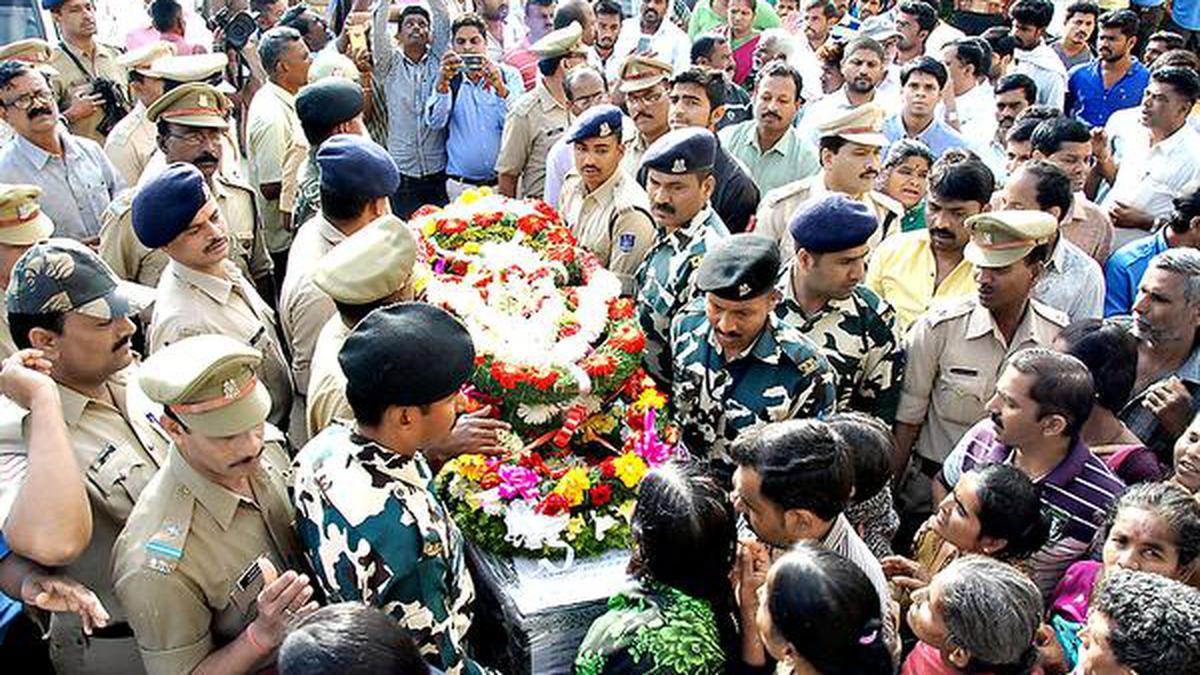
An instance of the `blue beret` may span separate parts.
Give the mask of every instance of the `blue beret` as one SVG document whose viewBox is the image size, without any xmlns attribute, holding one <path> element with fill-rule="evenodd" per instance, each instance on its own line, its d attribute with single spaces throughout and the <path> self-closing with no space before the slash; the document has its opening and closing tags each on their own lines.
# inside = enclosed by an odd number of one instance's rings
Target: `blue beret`
<svg viewBox="0 0 1200 675">
<path fill-rule="evenodd" d="M 689 127 L 668 132 L 653 143 L 643 154 L 641 167 L 671 174 L 691 173 L 711 170 L 714 165 L 717 147 L 716 137 L 706 129 L 695 127 Z"/>
<path fill-rule="evenodd" d="M 295 103 L 296 111 L 305 135 L 311 143 L 315 139 L 325 137 L 333 127 L 350 120 L 364 111 L 364 94 L 362 88 L 352 81 L 343 77 L 326 77 L 301 89 L 296 96 Z"/>
<path fill-rule="evenodd" d="M 398 189 L 400 180 L 398 168 L 388 152 L 382 147 L 365 137 L 348 134 L 339 134 L 328 139 L 319 148 L 316 159 L 320 172 L 320 187 L 344 194 L 355 194 L 370 197 L 390 196 Z"/>
<path fill-rule="evenodd" d="M 67 0 L 42 0 L 41 4 L 44 9 L 49 10 L 53 10 L 57 8 L 63 4 Z"/>
<path fill-rule="evenodd" d="M 712 293 L 727 300 L 743 300 L 757 297 L 773 288 L 777 280 L 782 263 L 778 245 L 774 239 L 761 235 L 749 233 L 739 233 L 726 238 L 704 256 L 697 271 L 697 287 L 701 292 Z"/>
<path fill-rule="evenodd" d="M 622 130 L 622 114 L 619 108 L 613 105 L 606 104 L 591 107 L 579 116 L 569 131 L 566 142 L 574 143 L 580 140 L 595 138 L 601 138 L 615 135 L 620 140 Z"/>
<path fill-rule="evenodd" d="M 338 362 L 347 379 L 346 392 L 352 408 L 356 400 L 376 400 L 388 405 L 413 406 L 437 402 L 456 392 L 468 379 L 474 370 L 475 353 L 471 336 L 463 325 L 443 309 L 421 302 L 404 302 L 374 310 L 361 320 L 347 338 L 338 355 Z"/>
<path fill-rule="evenodd" d="M 843 194 L 836 193 L 803 205 L 791 218 L 789 229 L 797 250 L 803 249 L 815 254 L 842 251 L 865 244 L 878 228 L 878 220 L 866 205 Z"/>
<path fill-rule="evenodd" d="M 202 173 L 192 164 L 177 161 L 139 189 L 132 203 L 132 222 L 134 231 L 139 241 L 148 248 L 155 249 L 166 245 L 187 228 L 210 197 Z"/>
</svg>

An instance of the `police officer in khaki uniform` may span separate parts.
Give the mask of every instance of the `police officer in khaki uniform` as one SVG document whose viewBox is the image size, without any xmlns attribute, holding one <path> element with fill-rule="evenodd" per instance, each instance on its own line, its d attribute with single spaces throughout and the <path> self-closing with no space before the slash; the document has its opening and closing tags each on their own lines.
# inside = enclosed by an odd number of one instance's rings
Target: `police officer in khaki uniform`
<svg viewBox="0 0 1200 675">
<path fill-rule="evenodd" d="M 647 56 L 635 54 L 627 58 L 621 69 L 619 90 L 625 98 L 625 105 L 637 130 L 635 138 L 626 146 L 621 168 L 630 176 L 636 176 L 640 168 L 642 157 L 648 147 L 669 130 L 669 81 L 672 74 L 672 65 Z"/>
<path fill-rule="evenodd" d="M 602 105 L 587 110 L 576 120 L 566 140 L 574 146 L 575 167 L 566 175 L 560 195 L 559 209 L 581 246 L 595 254 L 605 266 L 621 279 L 623 296 L 636 294 L 635 274 L 647 251 L 654 242 L 656 232 L 649 210 L 649 200 L 644 190 L 621 167 L 623 148 L 621 136 L 623 115 L 616 106 Z"/>
<path fill-rule="evenodd" d="M 137 498 L 165 459 L 169 438 L 146 417 L 154 407 L 130 380 L 135 373 L 129 342 L 135 327 L 128 317 L 142 309 L 148 298 L 121 282 L 94 252 L 74 240 L 52 239 L 32 246 L 15 264 L 6 300 L 10 329 L 17 347 L 41 350 L 56 390 L 75 471 L 61 471 L 45 476 L 45 438 L 37 440 L 45 425 L 32 429 L 30 413 L 0 398 L 0 475 L 10 477 L 0 482 L 0 526 L 15 553 L 57 568 L 93 590 L 112 616 L 109 625 L 85 639 L 77 615 L 60 613 L 52 618 L 49 631 L 51 657 L 59 674 L 77 673 L 127 675 L 140 672 L 136 646 L 123 606 L 114 594 L 108 568 L 112 547 Z M 30 461 L 30 455 L 41 453 L 41 461 Z M 86 495 L 86 503 L 77 505 L 78 495 Z"/>
<path fill-rule="evenodd" d="M 885 237 L 900 230 L 900 222 L 904 214 L 903 206 L 895 200 L 871 188 L 879 170 L 881 149 L 889 144 L 882 130 L 885 112 L 878 104 L 869 103 L 847 111 L 819 127 L 821 172 L 807 178 L 795 181 L 769 191 L 759 204 L 755 232 L 774 237 L 780 244 L 785 260 L 795 253 L 794 244 L 788 230 L 788 223 L 801 205 L 834 192 L 842 192 L 867 205 L 881 224 L 868 243 L 872 250 Z"/>
<path fill-rule="evenodd" d="M 101 93 L 107 87 L 124 99 L 123 104 L 128 104 L 127 82 L 125 70 L 118 61 L 120 50 L 96 41 L 97 24 L 93 0 L 42 0 L 42 6 L 51 12 L 60 39 L 54 47 L 50 64 L 59 74 L 51 82 L 63 116 L 67 121 L 71 133 L 91 139 L 103 145 L 107 131 L 120 119 L 114 115 L 118 112 L 107 105 Z"/>
<path fill-rule="evenodd" d="M 37 186 L 0 184 L 0 278 L 6 286 L 16 261 L 34 244 L 52 236 L 54 225 L 40 209 L 38 198 L 42 190 Z M 8 328 L 7 313 L 0 313 L 0 361 L 18 351 Z"/>
<path fill-rule="evenodd" d="M 133 203 L 133 229 L 140 242 L 148 248 L 163 248 L 170 259 L 160 279 L 153 317 L 147 336 L 148 350 L 151 354 L 165 346 L 189 336 L 213 333 L 227 335 L 261 351 L 263 355 L 259 373 L 271 395 L 272 407 L 269 421 L 285 430 L 293 402 L 293 388 L 290 368 L 278 335 L 275 315 L 236 266 L 228 260 L 229 231 L 199 168 L 187 163 L 176 163 L 140 189 Z"/>
<path fill-rule="evenodd" d="M 414 237 L 403 221 L 389 214 L 369 224 L 365 229 L 335 246 L 317 262 L 312 283 L 336 303 L 338 313 L 328 319 L 321 330 L 312 356 L 306 401 L 306 431 L 312 438 L 334 421 L 353 422 L 353 415 L 345 396 L 345 377 L 338 362 L 338 353 L 354 325 L 374 308 L 414 298 L 414 269 L 416 245 Z"/>
<path fill-rule="evenodd" d="M 131 96 L 136 103 L 132 110 L 113 127 L 104 144 L 105 153 L 130 187 L 136 185 L 142 172 L 150 158 L 157 149 L 155 124 L 146 117 L 147 108 L 163 94 L 163 84 L 160 78 L 153 76 L 153 65 L 157 60 L 174 54 L 174 44 L 164 41 L 157 41 L 120 56 L 117 61 L 127 69 Z"/>
<path fill-rule="evenodd" d="M 577 22 L 567 27 L 552 31 L 541 38 L 530 49 L 538 58 L 538 68 L 542 73 L 534 90 L 525 94 L 513 105 L 506 118 L 495 168 L 498 176 L 498 191 L 508 196 L 541 198 L 544 190 L 545 168 L 546 158 L 551 147 L 566 130 L 570 122 L 570 114 L 563 86 L 565 72 L 587 60 L 580 41 L 582 29 Z"/>
<path fill-rule="evenodd" d="M 12 60 L 24 62 L 44 71 L 51 77 L 58 75 L 48 64 L 52 55 L 52 48 L 49 43 L 37 38 L 28 38 L 0 46 L 0 61 Z M 14 137 L 15 133 L 7 123 L 0 119 L 0 147 L 5 144 Z"/>
<path fill-rule="evenodd" d="M 288 498 L 290 466 L 282 433 L 264 421 L 271 404 L 268 393 L 255 374 L 262 357 L 258 351 L 223 335 L 188 337 L 157 352 L 144 363 L 139 380 L 147 396 L 164 407 L 158 421 L 172 440 L 164 466 L 143 492 L 114 547 L 112 567 L 116 594 L 125 607 L 148 674 L 189 673 L 198 667 L 215 672 L 236 673 L 253 672 L 271 663 L 288 619 L 316 608 L 307 576 L 292 571 L 277 577 L 275 570 L 301 570 L 302 560 L 293 528 L 294 513 Z"/>
<path fill-rule="evenodd" d="M 930 480 L 964 433 L 986 415 L 985 406 L 992 395 L 1004 361 L 1019 349 L 1034 346 L 1049 347 L 1067 321 L 1066 315 L 1033 299 L 1030 294 L 1048 257 L 1058 224 L 1052 215 L 1035 211 L 998 211 L 975 215 L 965 222 L 972 236 L 964 251 L 965 259 L 974 264 L 978 293 L 963 300 L 931 310 L 914 322 L 906 337 L 906 362 L 900 399 L 896 413 L 897 475 L 905 471 L 900 496 L 901 510 L 915 519 L 931 513 Z"/>
<path fill-rule="evenodd" d="M 258 224 L 253 191 L 249 185 L 227 177 L 219 169 L 224 150 L 221 138 L 228 125 L 224 116 L 227 104 L 225 97 L 209 84 L 193 83 L 173 89 L 154 102 L 147 111 L 147 119 L 153 129 L 160 122 L 166 123 L 166 134 L 157 134 L 158 151 L 154 156 L 164 162 L 188 162 L 199 168 L 204 175 L 230 231 L 229 259 L 236 263 L 243 274 L 261 284 L 270 282 L 271 264 Z M 147 248 L 138 241 L 132 226 L 132 203 L 143 186 L 139 186 L 114 199 L 104 214 L 100 237 L 99 252 L 121 278 L 156 287 L 167 262 L 165 251 Z M 162 172 L 167 164 L 151 162 L 144 174 L 150 179 Z"/>
</svg>

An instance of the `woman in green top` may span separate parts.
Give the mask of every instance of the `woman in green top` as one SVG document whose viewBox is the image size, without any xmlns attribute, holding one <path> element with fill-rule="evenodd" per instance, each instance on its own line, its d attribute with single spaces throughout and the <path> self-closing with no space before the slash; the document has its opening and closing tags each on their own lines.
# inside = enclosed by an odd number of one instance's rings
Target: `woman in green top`
<svg viewBox="0 0 1200 675">
<path fill-rule="evenodd" d="M 690 39 L 694 42 L 698 36 L 727 25 L 728 0 L 697 0 L 689 20 L 687 30 Z M 765 1 L 757 3 L 752 26 L 755 32 L 781 26 L 781 21 L 778 15 L 770 4 Z"/>
<path fill-rule="evenodd" d="M 607 611 L 592 624 L 579 649 L 575 665 L 577 675 L 657 673 L 663 675 L 718 675 L 726 668 L 726 654 L 736 654 L 738 639 L 734 621 L 735 609 L 729 577 L 736 551 L 735 511 L 724 490 L 694 464 L 671 464 L 648 473 L 641 484 L 637 504 L 632 517 L 633 554 L 628 568 L 637 585 L 610 598 Z"/>
<path fill-rule="evenodd" d="M 901 222 L 901 232 L 925 229 L 925 200 L 929 185 L 929 175 L 934 159 L 932 152 L 925 144 L 917 140 L 904 138 L 891 145 L 877 179 L 877 189 L 901 203 L 905 209 L 905 214 Z"/>
</svg>

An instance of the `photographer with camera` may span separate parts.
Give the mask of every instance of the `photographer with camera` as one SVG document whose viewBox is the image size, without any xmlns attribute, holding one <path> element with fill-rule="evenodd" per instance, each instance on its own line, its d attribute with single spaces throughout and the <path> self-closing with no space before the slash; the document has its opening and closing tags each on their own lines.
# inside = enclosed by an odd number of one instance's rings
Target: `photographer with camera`
<svg viewBox="0 0 1200 675">
<path fill-rule="evenodd" d="M 131 106 L 128 99 L 125 69 L 118 62 L 119 50 L 96 41 L 97 24 L 94 0 L 42 0 L 42 6 L 50 11 L 59 37 L 50 64 L 59 74 L 52 82 L 56 99 L 72 133 L 103 144 L 109 131 L 127 114 Z"/>
<path fill-rule="evenodd" d="M 451 24 L 451 48 L 442 56 L 439 80 L 426 106 L 426 122 L 433 130 L 447 128 L 447 196 L 452 200 L 471 186 L 493 186 L 497 183 L 494 167 L 509 106 L 524 91 L 520 73 L 513 67 L 491 61 L 487 56 L 486 25 L 482 17 L 472 12 L 458 15 Z"/>
</svg>

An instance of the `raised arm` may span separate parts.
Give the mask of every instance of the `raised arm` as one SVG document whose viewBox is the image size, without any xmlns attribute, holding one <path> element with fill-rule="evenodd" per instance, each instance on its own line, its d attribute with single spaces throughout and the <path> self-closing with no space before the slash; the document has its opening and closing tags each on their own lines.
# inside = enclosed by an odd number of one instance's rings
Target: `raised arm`
<svg viewBox="0 0 1200 675">
<path fill-rule="evenodd" d="M 389 29 L 389 19 L 390 5 L 388 0 L 376 0 L 372 9 L 372 22 L 370 40 L 371 49 L 374 60 L 376 74 L 380 76 L 386 75 L 391 66 L 396 48 L 393 44 Z"/>
</svg>

